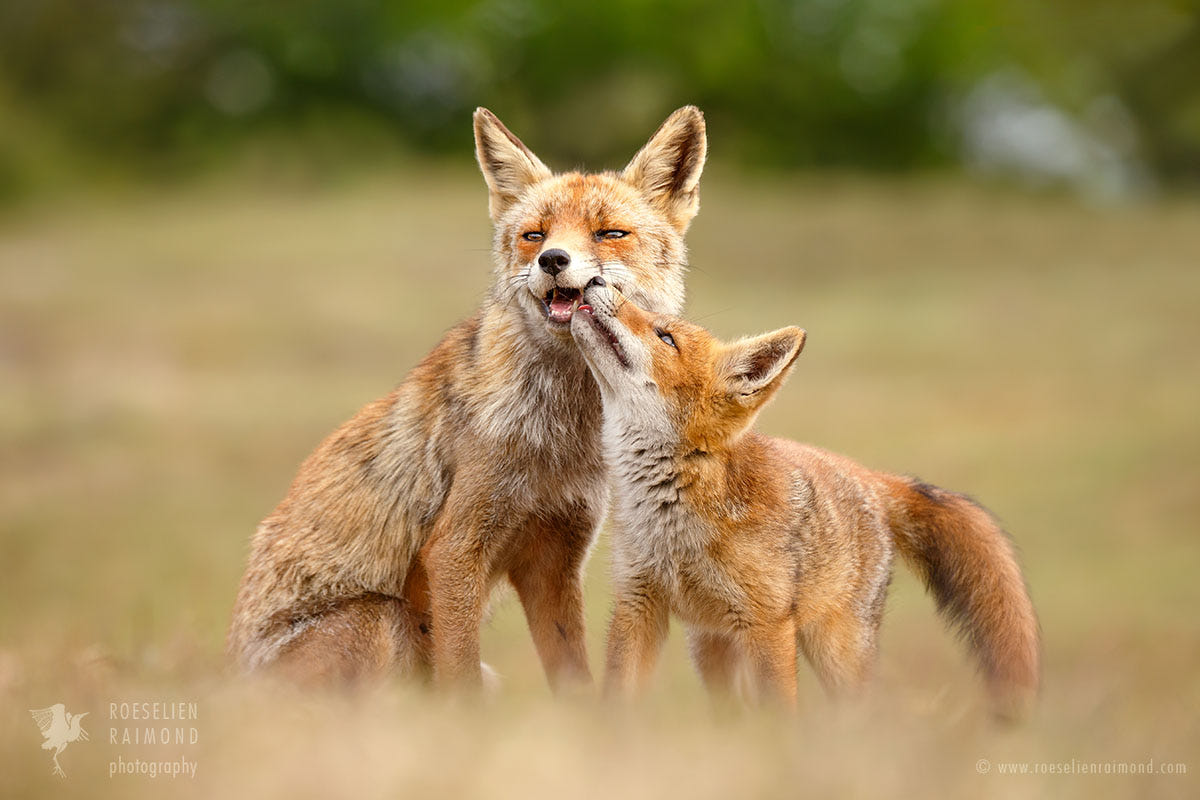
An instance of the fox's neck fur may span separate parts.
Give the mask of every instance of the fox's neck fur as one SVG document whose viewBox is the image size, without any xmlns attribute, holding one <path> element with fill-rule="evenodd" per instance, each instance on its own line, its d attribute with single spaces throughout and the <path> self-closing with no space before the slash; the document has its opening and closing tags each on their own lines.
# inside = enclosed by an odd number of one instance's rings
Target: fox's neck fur
<svg viewBox="0 0 1200 800">
<path fill-rule="evenodd" d="M 622 529 L 630 535 L 615 543 L 638 568 L 669 577 L 682 559 L 702 548 L 713 534 L 711 527 L 697 514 L 695 506 L 685 498 L 703 490 L 710 481 L 719 480 L 720 462 L 697 453 L 679 437 L 661 409 L 610 403 L 604 416 L 604 438 L 606 458 L 615 492 L 614 512 Z"/>
<path fill-rule="evenodd" d="M 538 451 L 555 462 L 574 453 L 578 457 L 581 443 L 597 441 L 600 429 L 601 399 L 593 377 L 574 343 L 568 339 L 560 341 L 544 330 L 531 330 L 541 324 L 515 303 L 492 304 L 481 316 L 475 365 L 467 394 L 480 432 L 491 439 Z"/>
</svg>

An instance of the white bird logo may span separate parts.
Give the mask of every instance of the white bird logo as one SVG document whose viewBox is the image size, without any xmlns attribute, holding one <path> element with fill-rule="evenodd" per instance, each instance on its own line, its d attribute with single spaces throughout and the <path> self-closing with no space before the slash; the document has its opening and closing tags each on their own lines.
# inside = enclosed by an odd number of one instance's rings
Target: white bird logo
<svg viewBox="0 0 1200 800">
<path fill-rule="evenodd" d="M 81 721 L 89 712 L 73 715 L 66 711 L 64 704 L 59 703 L 46 708 L 30 711 L 45 740 L 41 749 L 53 750 L 54 774 L 65 778 L 65 774 L 58 762 L 58 755 L 71 743 L 79 740 L 88 741 L 88 735 L 81 727 Z"/>
</svg>

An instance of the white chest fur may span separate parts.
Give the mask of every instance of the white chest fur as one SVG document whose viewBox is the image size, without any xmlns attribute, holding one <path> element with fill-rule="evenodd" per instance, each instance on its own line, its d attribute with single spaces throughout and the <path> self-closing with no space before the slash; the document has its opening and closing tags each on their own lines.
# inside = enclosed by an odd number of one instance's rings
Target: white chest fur
<svg viewBox="0 0 1200 800">
<path fill-rule="evenodd" d="M 662 409 L 644 406 L 632 413 L 609 406 L 605 409 L 604 432 L 605 451 L 614 487 L 613 525 L 614 577 L 619 581 L 652 581 L 673 594 L 677 592 L 681 570 L 694 568 L 703 555 L 710 532 L 706 523 L 691 512 L 681 497 L 680 477 L 676 471 L 673 457 L 676 447 L 673 431 Z"/>
</svg>

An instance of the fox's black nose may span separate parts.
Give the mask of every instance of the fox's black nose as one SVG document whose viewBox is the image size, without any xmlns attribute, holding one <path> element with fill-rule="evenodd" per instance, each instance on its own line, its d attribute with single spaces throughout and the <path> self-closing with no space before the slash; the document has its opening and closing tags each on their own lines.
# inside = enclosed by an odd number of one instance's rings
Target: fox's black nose
<svg viewBox="0 0 1200 800">
<path fill-rule="evenodd" d="M 603 278 L 599 276 L 595 276 L 589 281 L 585 287 L 585 290 L 592 287 L 605 287 L 607 284 Z"/>
<path fill-rule="evenodd" d="M 556 275 L 564 269 L 570 264 L 570 256 L 566 251 L 557 248 L 544 251 L 538 258 L 538 264 L 542 270 L 552 276 Z"/>
</svg>

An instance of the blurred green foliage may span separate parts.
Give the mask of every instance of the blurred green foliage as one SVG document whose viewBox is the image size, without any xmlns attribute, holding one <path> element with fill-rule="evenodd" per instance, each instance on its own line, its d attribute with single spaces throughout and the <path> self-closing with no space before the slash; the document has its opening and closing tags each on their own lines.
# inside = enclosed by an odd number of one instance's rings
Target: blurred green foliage
<svg viewBox="0 0 1200 800">
<path fill-rule="evenodd" d="M 1068 112 L 1081 112 L 1098 97 L 1117 97 L 1137 123 L 1139 159 L 1162 178 L 1200 177 L 1200 17 L 1195 0 L 762 0 L 755 2 L 720 0 L 445 0 L 435 3 L 310 0 L 285 4 L 200 0 L 6 0 L 0 7 L 0 196 L 20 193 L 40 181 L 69 178 L 76 168 L 152 174 L 195 170 L 220 161 L 242 143 L 267 135 L 350 158 L 399 146 L 420 151 L 459 150 L 469 142 L 468 112 L 477 105 L 491 106 L 518 131 L 535 130 L 539 148 L 558 163 L 609 163 L 626 154 L 669 109 L 687 102 L 701 105 L 720 134 L 724 153 L 748 163 L 897 170 L 951 162 L 960 154 L 955 110 L 974 85 L 997 70 L 1017 70 Z"/>
</svg>

